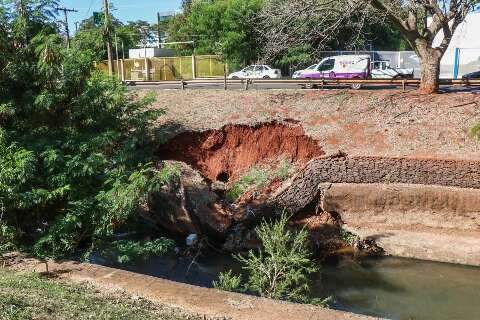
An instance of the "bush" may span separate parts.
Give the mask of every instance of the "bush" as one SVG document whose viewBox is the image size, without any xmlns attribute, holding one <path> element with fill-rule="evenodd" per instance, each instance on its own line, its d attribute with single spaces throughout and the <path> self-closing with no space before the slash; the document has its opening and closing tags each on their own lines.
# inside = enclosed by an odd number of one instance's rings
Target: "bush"
<svg viewBox="0 0 480 320">
<path fill-rule="evenodd" d="M 227 271 L 229 272 L 223 272 L 219 274 L 219 278 L 218 281 L 213 281 L 213 284 L 214 288 L 226 291 L 234 292 L 235 291 L 242 291 L 241 288 L 241 277 L 242 276 L 233 274 L 232 270 Z"/>
<path fill-rule="evenodd" d="M 15 230 L 0 221 L 0 255 L 4 253 L 15 249 L 16 247 L 16 237 Z"/>
<path fill-rule="evenodd" d="M 231 202 L 235 201 L 239 198 L 248 190 L 254 188 L 255 190 L 263 188 L 273 181 L 274 179 L 278 179 L 283 182 L 290 174 L 291 164 L 292 163 L 286 160 L 282 160 L 278 166 L 278 167 L 274 169 L 265 167 L 254 167 L 250 169 L 247 173 L 240 177 L 226 193 L 226 199 Z"/>
<path fill-rule="evenodd" d="M 358 241 L 359 237 L 351 232 L 348 231 L 344 229 L 340 229 L 340 233 L 339 235 L 341 240 L 345 242 L 347 244 L 352 246 Z"/>
<path fill-rule="evenodd" d="M 236 259 L 242 264 L 242 268 L 249 274 L 248 279 L 247 288 L 251 291 L 258 294 L 263 297 L 300 302 L 308 302 L 309 286 L 309 282 L 308 275 L 319 270 L 311 258 L 311 253 L 307 242 L 308 238 L 308 234 L 307 230 L 303 229 L 297 232 L 288 229 L 288 215 L 284 213 L 279 220 L 271 224 L 264 221 L 256 230 L 264 248 L 257 253 L 250 251 L 247 256 L 237 255 Z"/>
<path fill-rule="evenodd" d="M 326 307 L 330 299 L 311 298 L 309 293 L 310 287 L 309 275 L 319 270 L 312 259 L 307 240 L 308 234 L 305 228 L 297 232 L 288 229 L 288 215 L 283 213 L 278 221 L 271 223 L 264 221 L 256 230 L 263 246 L 258 252 L 250 251 L 246 256 L 238 255 L 234 256 L 241 264 L 247 275 L 247 282 L 242 286 L 241 276 L 234 275 L 232 271 L 220 273 L 218 281 L 213 282 L 214 287 L 220 289 L 228 291 L 248 291 L 267 298 L 319 305 Z"/>
</svg>

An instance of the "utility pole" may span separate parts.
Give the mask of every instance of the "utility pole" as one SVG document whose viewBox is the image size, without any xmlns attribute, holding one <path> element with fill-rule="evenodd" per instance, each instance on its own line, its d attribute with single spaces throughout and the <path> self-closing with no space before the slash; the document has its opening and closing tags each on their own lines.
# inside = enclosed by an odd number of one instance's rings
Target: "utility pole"
<svg viewBox="0 0 480 320">
<path fill-rule="evenodd" d="M 58 11 L 63 11 L 64 15 L 64 23 L 65 27 L 66 35 L 67 48 L 70 48 L 70 37 L 69 33 L 68 16 L 68 12 L 78 12 L 78 10 L 65 8 L 66 7 L 56 7 L 55 9 Z"/>
<path fill-rule="evenodd" d="M 103 0 L 104 11 L 105 17 L 105 26 L 104 33 L 106 40 L 107 48 L 108 68 L 109 72 L 109 76 L 112 77 L 113 75 L 113 71 L 112 50 L 112 45 L 110 36 L 109 19 L 109 5 L 108 0 Z"/>
<path fill-rule="evenodd" d="M 118 42 L 117 35 L 116 33 L 114 34 L 115 38 L 115 44 L 116 56 L 116 60 L 117 74 L 119 80 L 120 78 L 120 74 L 119 61 L 119 57 Z"/>
<path fill-rule="evenodd" d="M 157 12 L 157 25 L 158 41 L 158 48 L 161 48 L 161 34 L 160 19 L 161 21 L 160 17 L 160 14 L 161 13 Z"/>
</svg>

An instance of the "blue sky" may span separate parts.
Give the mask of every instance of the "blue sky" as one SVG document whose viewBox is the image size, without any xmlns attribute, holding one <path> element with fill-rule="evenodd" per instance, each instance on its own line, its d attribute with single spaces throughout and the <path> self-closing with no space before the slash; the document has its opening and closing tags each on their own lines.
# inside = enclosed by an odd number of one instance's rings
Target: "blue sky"
<svg viewBox="0 0 480 320">
<path fill-rule="evenodd" d="M 181 6 L 181 0 L 110 0 L 110 1 L 116 9 L 112 12 L 116 17 L 125 22 L 127 21 L 144 20 L 151 22 L 156 21 L 156 13 L 159 12 L 172 11 L 179 10 Z M 60 0 L 60 5 L 64 7 L 71 8 L 78 10 L 78 13 L 69 13 L 69 25 L 72 34 L 75 30 L 75 21 L 79 22 L 91 16 L 93 11 L 101 11 L 103 0 Z M 58 17 L 63 19 L 63 13 Z"/>
</svg>

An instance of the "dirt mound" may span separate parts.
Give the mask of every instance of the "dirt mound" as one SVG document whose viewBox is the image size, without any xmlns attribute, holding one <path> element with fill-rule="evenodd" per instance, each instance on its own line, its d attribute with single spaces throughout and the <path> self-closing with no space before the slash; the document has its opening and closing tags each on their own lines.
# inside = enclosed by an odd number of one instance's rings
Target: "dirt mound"
<svg viewBox="0 0 480 320">
<path fill-rule="evenodd" d="M 171 139 L 159 148 L 157 154 L 161 160 L 175 160 L 185 162 L 197 169 L 207 178 L 212 181 L 221 181 L 225 182 L 237 178 L 248 169 L 259 163 L 266 163 L 270 160 L 276 160 L 283 158 L 292 162 L 306 163 L 310 159 L 325 154 L 317 141 L 305 135 L 303 128 L 299 125 L 287 123 L 271 122 L 254 126 L 242 125 L 227 125 L 217 130 L 209 130 L 201 132 L 194 132 L 190 131 L 181 133 Z"/>
</svg>

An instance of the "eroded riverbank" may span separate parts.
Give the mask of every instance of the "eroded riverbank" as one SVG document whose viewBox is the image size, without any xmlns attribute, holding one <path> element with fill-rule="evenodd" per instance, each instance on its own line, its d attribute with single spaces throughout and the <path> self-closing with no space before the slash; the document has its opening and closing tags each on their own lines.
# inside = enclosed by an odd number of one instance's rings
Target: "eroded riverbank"
<svg viewBox="0 0 480 320">
<path fill-rule="evenodd" d="M 376 255 L 383 249 L 385 254 L 389 255 L 480 266 L 480 161 L 455 159 L 375 156 L 351 156 L 342 151 L 332 154 L 325 154 L 323 140 L 309 137 L 298 122 L 288 119 L 251 125 L 227 125 L 221 128 L 202 131 L 186 131 L 173 136 L 158 148 L 159 167 L 172 164 L 180 168 L 181 178 L 166 192 L 153 194 L 147 216 L 167 229 L 185 236 L 194 232 L 201 238 L 212 237 L 226 250 L 236 251 L 259 247 L 252 229 L 264 218 L 274 217 L 286 209 L 292 215 L 291 226 L 308 228 L 314 250 L 328 254 L 344 247 L 364 248 L 365 241 Z M 343 228 L 358 236 L 356 241 L 347 243 L 341 238 Z"/>
</svg>

